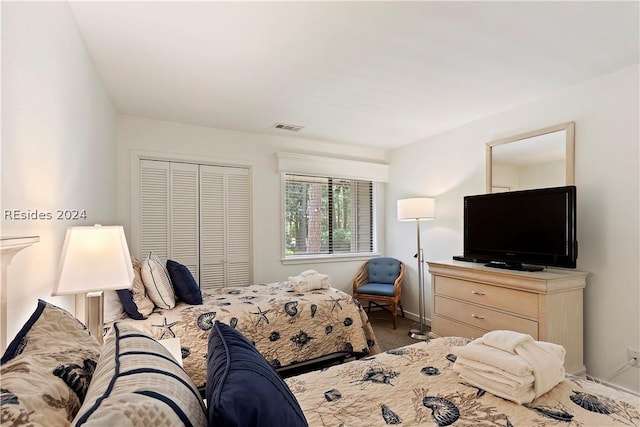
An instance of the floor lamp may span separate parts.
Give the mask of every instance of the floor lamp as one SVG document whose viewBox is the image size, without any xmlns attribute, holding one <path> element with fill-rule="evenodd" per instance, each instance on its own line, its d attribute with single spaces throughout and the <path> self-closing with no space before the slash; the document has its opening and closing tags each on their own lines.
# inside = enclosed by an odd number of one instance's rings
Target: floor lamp
<svg viewBox="0 0 640 427">
<path fill-rule="evenodd" d="M 130 255 L 122 226 L 106 226 L 96 225 L 90 226 L 68 227 L 61 254 L 58 277 L 52 292 L 52 296 L 74 294 L 76 298 L 76 316 L 83 312 L 81 319 L 93 335 L 102 343 L 103 311 L 102 291 L 108 290 L 131 289 L 134 276 Z"/>
<path fill-rule="evenodd" d="M 418 261 L 419 314 L 420 318 L 420 326 L 419 330 L 412 329 L 408 334 L 413 338 L 419 340 L 428 340 L 428 335 L 424 323 L 425 312 L 424 303 L 424 261 L 423 252 L 421 247 L 420 228 L 420 221 L 425 220 L 431 220 L 435 218 L 435 199 L 426 197 L 402 199 L 397 201 L 397 210 L 398 220 L 403 221 L 415 221 L 417 233 L 417 252 L 415 256 Z"/>
</svg>

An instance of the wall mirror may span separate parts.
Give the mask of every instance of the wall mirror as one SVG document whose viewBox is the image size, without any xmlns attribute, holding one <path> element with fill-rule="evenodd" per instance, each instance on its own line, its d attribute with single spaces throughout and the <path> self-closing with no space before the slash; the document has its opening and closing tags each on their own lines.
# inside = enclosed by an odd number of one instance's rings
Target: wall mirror
<svg viewBox="0 0 640 427">
<path fill-rule="evenodd" d="M 574 184 L 574 168 L 575 126 L 574 122 L 569 122 L 488 142 L 486 149 L 486 193 L 553 187 Z"/>
</svg>

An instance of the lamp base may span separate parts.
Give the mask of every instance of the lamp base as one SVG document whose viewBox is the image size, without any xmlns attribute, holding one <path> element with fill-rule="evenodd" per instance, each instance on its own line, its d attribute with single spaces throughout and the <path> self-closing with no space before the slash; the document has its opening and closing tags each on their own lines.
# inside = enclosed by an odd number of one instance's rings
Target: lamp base
<svg viewBox="0 0 640 427">
<path fill-rule="evenodd" d="M 85 325 L 90 332 L 98 341 L 101 345 L 103 342 L 103 291 L 98 291 L 96 292 L 80 293 L 76 295 L 76 315 Z"/>
<path fill-rule="evenodd" d="M 411 329 L 408 334 L 412 339 L 414 339 L 424 341 L 428 341 L 429 339 L 428 332 L 426 332 L 414 329 Z"/>
</svg>

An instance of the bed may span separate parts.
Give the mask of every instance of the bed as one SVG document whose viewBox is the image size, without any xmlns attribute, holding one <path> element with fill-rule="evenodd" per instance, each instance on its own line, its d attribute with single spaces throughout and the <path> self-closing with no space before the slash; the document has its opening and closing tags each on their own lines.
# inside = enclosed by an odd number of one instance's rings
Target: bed
<svg viewBox="0 0 640 427">
<path fill-rule="evenodd" d="M 287 281 L 236 287 L 228 287 L 203 291 L 203 305 L 191 305 L 179 301 L 175 308 L 169 310 L 156 308 L 145 320 L 123 319 L 117 321 L 129 324 L 159 340 L 174 338 L 180 338 L 183 366 L 198 388 L 204 387 L 206 380 L 206 358 L 209 333 L 214 321 L 218 320 L 235 328 L 250 340 L 271 365 L 285 376 L 347 358 L 356 358 L 379 353 L 379 347 L 367 316 L 359 303 L 346 293 L 334 288 L 316 290 L 305 292 L 294 292 L 292 283 Z M 105 334 L 109 331 L 113 322 L 105 324 Z"/>
<path fill-rule="evenodd" d="M 391 424 L 437 426 L 566 426 L 640 426 L 640 398 L 578 377 L 567 375 L 564 381 L 529 404 L 521 405 L 497 397 L 485 391 L 460 382 L 457 374 L 452 369 L 454 359 L 452 347 L 466 344 L 469 340 L 462 338 L 440 338 L 418 343 L 319 371 L 288 378 L 285 381 L 297 399 L 310 426 L 383 426 Z"/>
</svg>

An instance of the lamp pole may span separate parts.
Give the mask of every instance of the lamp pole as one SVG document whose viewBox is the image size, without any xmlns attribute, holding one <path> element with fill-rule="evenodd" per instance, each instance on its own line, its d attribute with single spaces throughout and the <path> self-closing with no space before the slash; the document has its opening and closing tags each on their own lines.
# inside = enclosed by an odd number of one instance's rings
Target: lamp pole
<svg viewBox="0 0 640 427">
<path fill-rule="evenodd" d="M 418 279 L 419 301 L 419 308 L 420 326 L 419 330 L 414 329 L 410 330 L 409 334 L 411 338 L 424 341 L 428 340 L 428 335 L 425 330 L 424 323 L 424 262 L 423 251 L 421 247 L 420 228 L 420 222 L 419 218 L 416 218 L 417 230 L 416 234 L 417 236 L 417 250 L 416 257 L 418 261 Z"/>
<path fill-rule="evenodd" d="M 401 221 L 407 221 L 416 220 L 417 252 L 415 256 L 418 261 L 418 280 L 419 302 L 420 330 L 412 329 L 409 332 L 409 336 L 415 339 L 425 341 L 429 339 L 424 324 L 425 313 L 424 302 L 424 255 L 421 247 L 420 224 L 420 220 L 426 220 L 435 219 L 435 199 L 428 197 L 418 197 L 414 198 L 401 199 L 397 201 L 397 207 L 398 219 Z"/>
</svg>

